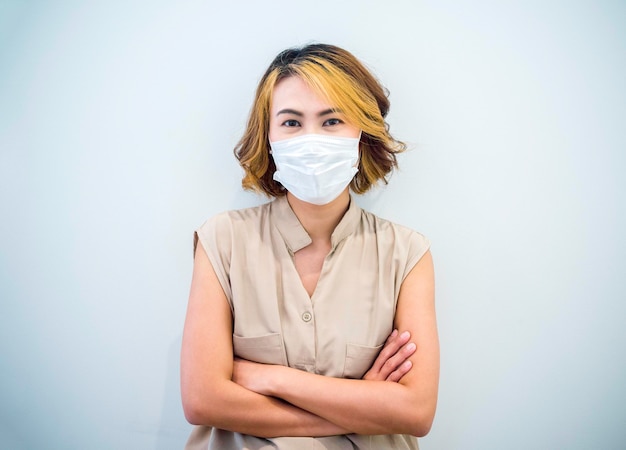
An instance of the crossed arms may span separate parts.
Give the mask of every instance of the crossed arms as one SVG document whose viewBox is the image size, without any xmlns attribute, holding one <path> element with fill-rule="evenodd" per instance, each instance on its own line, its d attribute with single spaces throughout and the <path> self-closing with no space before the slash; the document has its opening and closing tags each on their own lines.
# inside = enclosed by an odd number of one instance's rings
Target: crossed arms
<svg viewBox="0 0 626 450">
<path fill-rule="evenodd" d="M 352 433 L 363 434 L 410 434 L 423 437 L 430 430 L 436 407 L 439 371 L 439 352 L 434 303 L 434 280 L 431 254 L 427 252 L 406 277 L 400 290 L 394 327 L 404 333 L 392 333 L 372 367 L 361 380 L 335 378 L 314 374 L 283 366 L 266 365 L 233 358 L 232 337 L 232 316 L 226 297 L 202 246 L 198 245 L 195 257 L 193 277 L 184 331 L 181 358 L 181 386 L 184 412 L 189 422 L 261 437 L 292 436 L 322 436 Z"/>
</svg>

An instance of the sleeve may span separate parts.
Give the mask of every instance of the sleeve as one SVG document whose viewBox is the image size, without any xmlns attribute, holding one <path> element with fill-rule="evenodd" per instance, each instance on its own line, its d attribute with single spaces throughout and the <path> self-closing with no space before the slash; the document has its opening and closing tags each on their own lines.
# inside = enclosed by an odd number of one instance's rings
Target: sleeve
<svg viewBox="0 0 626 450">
<path fill-rule="evenodd" d="M 230 268 L 232 249 L 232 223 L 227 213 L 222 213 L 208 220 L 194 232 L 194 256 L 199 241 L 201 243 L 216 274 L 222 288 L 232 309 L 232 293 L 230 283 Z"/>
<path fill-rule="evenodd" d="M 407 250 L 406 264 L 402 278 L 402 282 L 413 268 L 430 248 L 430 240 L 423 235 L 417 232 L 410 230 L 407 240 L 406 246 Z"/>
</svg>

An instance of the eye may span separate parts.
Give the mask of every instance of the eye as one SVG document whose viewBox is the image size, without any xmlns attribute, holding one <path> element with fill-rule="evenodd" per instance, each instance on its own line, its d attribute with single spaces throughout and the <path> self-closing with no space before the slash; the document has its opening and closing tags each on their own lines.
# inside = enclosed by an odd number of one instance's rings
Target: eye
<svg viewBox="0 0 626 450">
<path fill-rule="evenodd" d="M 300 124 L 297 120 L 293 119 L 289 119 L 282 123 L 283 126 L 288 127 L 296 127 L 300 126 Z"/>
<path fill-rule="evenodd" d="M 345 123 L 340 119 L 336 118 L 333 118 L 326 120 L 323 125 L 326 126 L 334 126 Z"/>
</svg>

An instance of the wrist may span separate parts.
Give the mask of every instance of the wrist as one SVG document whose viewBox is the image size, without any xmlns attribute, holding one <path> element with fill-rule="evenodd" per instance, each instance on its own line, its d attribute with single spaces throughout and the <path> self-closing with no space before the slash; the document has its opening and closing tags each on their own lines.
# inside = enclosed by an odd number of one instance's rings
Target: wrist
<svg viewBox="0 0 626 450">
<path fill-rule="evenodd" d="M 276 365 L 271 367 L 271 376 L 267 377 L 266 382 L 266 395 L 277 397 L 280 397 L 280 387 L 284 385 L 285 381 L 285 376 L 284 378 L 285 371 L 289 369 L 286 366 Z"/>
</svg>

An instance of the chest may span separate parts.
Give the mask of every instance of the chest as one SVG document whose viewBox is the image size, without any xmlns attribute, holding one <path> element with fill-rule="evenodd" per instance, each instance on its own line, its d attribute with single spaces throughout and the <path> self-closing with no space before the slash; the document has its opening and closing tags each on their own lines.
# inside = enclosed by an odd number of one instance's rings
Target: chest
<svg viewBox="0 0 626 450">
<path fill-rule="evenodd" d="M 335 376 L 358 376 L 362 369 L 366 370 L 393 327 L 397 294 L 394 264 L 380 252 L 374 251 L 363 243 L 348 240 L 334 249 L 321 247 L 306 247 L 295 253 L 276 251 L 279 246 L 247 245 L 245 251 L 233 253 L 239 256 L 232 261 L 230 275 L 234 324 L 234 339 L 235 351 L 239 356 L 261 362 L 287 365 L 304 370 Z"/>
<path fill-rule="evenodd" d="M 323 243 L 319 244 L 312 244 L 296 252 L 293 257 L 294 267 L 298 275 L 303 286 L 309 297 L 313 296 L 326 259 L 331 249 L 330 243 Z"/>
</svg>

